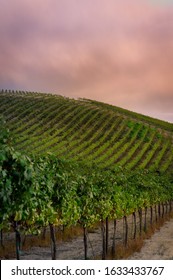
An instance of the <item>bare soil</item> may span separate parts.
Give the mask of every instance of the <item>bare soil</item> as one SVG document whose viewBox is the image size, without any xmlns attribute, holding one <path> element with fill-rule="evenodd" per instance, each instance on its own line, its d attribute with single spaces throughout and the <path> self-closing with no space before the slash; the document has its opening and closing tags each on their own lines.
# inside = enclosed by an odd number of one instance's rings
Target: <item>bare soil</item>
<svg viewBox="0 0 173 280">
<path fill-rule="evenodd" d="M 140 235 L 139 232 L 139 219 L 138 214 L 136 215 L 137 221 L 137 236 L 134 241 L 134 223 L 133 216 L 128 216 L 128 244 L 125 249 L 124 243 L 125 233 L 125 225 L 123 219 L 117 220 L 116 235 L 116 253 L 114 256 L 115 259 L 145 259 L 149 260 L 162 259 L 173 259 L 173 219 L 170 214 L 165 215 L 164 218 L 158 218 L 158 215 L 153 215 L 153 223 L 151 228 L 150 222 L 151 220 L 150 212 L 148 209 L 147 216 L 147 225 L 146 223 L 147 230 Z M 82 231 L 81 229 L 76 232 L 76 236 L 72 233 L 72 229 L 63 231 L 60 229 L 56 229 L 57 245 L 57 259 L 62 260 L 80 260 L 84 259 L 84 245 Z M 45 239 L 38 237 L 28 236 L 23 239 L 23 245 L 21 249 L 21 260 L 47 260 L 51 259 L 51 254 L 49 234 L 49 230 L 47 230 L 47 234 Z M 88 231 L 88 259 L 102 259 L 102 236 L 100 227 L 98 225 Z M 15 238 L 14 234 L 6 234 L 4 237 L 4 241 L 5 249 L 0 248 L 0 259 L 15 259 Z M 109 224 L 109 253 L 106 259 L 112 259 L 111 251 L 113 240 L 113 231 L 114 233 L 113 220 Z M 143 215 L 143 229 L 144 227 L 144 213 Z M 66 234 L 66 238 L 62 237 Z"/>
<path fill-rule="evenodd" d="M 136 252 L 129 257 L 128 259 L 135 260 L 133 259 L 148 260 L 173 260 L 173 218 L 169 221 L 165 222 L 165 224 L 151 236 L 151 238 L 145 240 L 140 252 Z"/>
</svg>

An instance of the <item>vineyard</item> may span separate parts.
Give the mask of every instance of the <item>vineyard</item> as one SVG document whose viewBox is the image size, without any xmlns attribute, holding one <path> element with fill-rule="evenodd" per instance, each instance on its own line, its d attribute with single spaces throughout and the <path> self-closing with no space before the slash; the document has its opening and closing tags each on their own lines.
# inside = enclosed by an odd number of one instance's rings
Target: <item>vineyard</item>
<svg viewBox="0 0 173 280">
<path fill-rule="evenodd" d="M 14 141 L 14 146 L 16 150 L 28 155 L 33 154 L 41 155 L 50 152 L 60 158 L 71 159 L 93 163 L 102 168 L 111 168 L 118 165 L 129 169 L 140 168 L 159 170 L 164 172 L 172 170 L 173 166 L 173 124 L 167 123 L 163 121 L 157 120 L 112 106 L 94 101 L 81 99 L 77 100 L 71 99 L 56 95 L 36 93 L 14 92 L 2 92 L 0 94 L 0 113 L 4 118 L 11 133 Z"/>
<path fill-rule="evenodd" d="M 2 116 L 0 126 L 0 212 L 1 246 L 3 246 L 3 232 L 14 230 L 16 234 L 16 253 L 18 260 L 20 256 L 20 244 L 21 234 L 39 234 L 45 227 L 49 227 L 52 251 L 52 258 L 56 260 L 56 248 L 55 227 L 67 227 L 79 225 L 83 230 L 85 259 L 88 259 L 88 229 L 94 225 L 100 223 L 103 243 L 102 258 L 106 258 L 106 247 L 108 220 L 113 220 L 115 225 L 117 219 L 123 218 L 126 228 L 125 245 L 127 245 L 128 231 L 127 216 L 133 215 L 135 225 L 137 212 L 139 216 L 139 235 L 142 230 L 142 215 L 150 211 L 150 219 L 152 224 L 154 211 L 160 216 L 162 207 L 162 213 L 172 212 L 173 188 L 173 178 L 172 174 L 173 162 L 173 124 L 148 117 L 106 104 L 90 100 L 82 99 L 75 100 L 52 94 L 47 94 L 23 92 L 0 91 L 0 115 Z M 115 251 L 116 229 L 113 238 L 113 247 Z M 134 238 L 136 233 L 135 227 Z"/>
</svg>

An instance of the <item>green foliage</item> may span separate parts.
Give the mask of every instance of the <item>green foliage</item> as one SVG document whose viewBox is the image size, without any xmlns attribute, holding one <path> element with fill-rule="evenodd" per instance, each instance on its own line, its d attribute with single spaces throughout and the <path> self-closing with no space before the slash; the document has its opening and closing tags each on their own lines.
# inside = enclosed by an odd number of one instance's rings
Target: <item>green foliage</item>
<svg viewBox="0 0 173 280">
<path fill-rule="evenodd" d="M 9 225 L 13 226 L 14 221 L 17 221 L 20 226 L 21 230 L 34 231 L 49 224 L 70 226 L 79 223 L 85 227 L 90 227 L 96 222 L 109 218 L 120 218 L 130 214 L 140 208 L 148 207 L 157 203 L 167 201 L 173 198 L 173 181 L 171 176 L 166 176 L 159 173 L 141 170 L 130 172 L 120 167 L 113 170 L 101 170 L 93 165 L 89 167 L 71 162 L 62 161 L 51 155 L 40 158 L 36 158 L 32 160 L 27 157 L 15 152 L 12 148 L 7 148 L 1 152 L 0 171 L 0 197 L 1 201 L 0 216 L 0 220 L 1 228 Z"/>
<path fill-rule="evenodd" d="M 46 226 L 49 224 L 70 226 L 79 223 L 84 227 L 91 227 L 95 222 L 102 221 L 107 218 L 121 218 L 130 214 L 139 209 L 147 207 L 173 199 L 173 178 L 172 173 L 165 174 L 158 171 L 140 170 L 129 170 L 118 166 L 112 169 L 101 169 L 96 163 L 84 161 L 76 161 L 59 159 L 54 155 L 50 153 L 46 155 L 29 157 L 18 152 L 10 145 L 10 137 L 8 129 L 6 129 L 5 123 L 2 118 L 0 129 L 1 129 L 0 152 L 0 229 L 5 228 L 14 227 L 17 221 L 19 231 L 32 232 L 37 232 L 42 226 Z M 132 131 L 135 129 L 135 136 L 142 124 L 133 125 Z M 152 135 L 154 140 L 155 131 Z"/>
<path fill-rule="evenodd" d="M 7 129 L 5 120 L 4 120 L 3 116 L 0 115 L 0 148 L 1 150 L 4 146 L 5 145 L 9 144 L 10 140 L 10 138 L 9 129 Z"/>
<path fill-rule="evenodd" d="M 33 191 L 32 185 L 33 179 L 33 168 L 32 163 L 28 157 L 21 154 L 17 152 L 11 147 L 7 145 L 8 140 L 8 134 L 4 132 L 4 137 L 7 137 L 4 141 L 1 142 L 0 153 L 0 202 L 0 222 L 1 228 L 4 224 L 7 225 L 13 225 L 14 221 L 19 221 L 24 222 L 28 219 L 30 219 L 33 213 L 33 203 L 32 205 Z"/>
<path fill-rule="evenodd" d="M 13 145 L 15 149 L 30 156 L 37 155 L 43 156 L 45 153 L 50 152 L 59 158 L 64 157 L 68 159 L 95 161 L 98 166 L 102 168 L 113 168 L 117 165 L 127 166 L 131 170 L 139 165 L 143 168 L 160 170 L 170 172 L 173 166 L 173 159 L 172 155 L 173 147 L 172 139 L 173 135 L 173 124 L 151 118 L 113 106 L 92 100 L 80 99 L 76 100 L 63 97 L 58 95 L 29 92 L 16 92 L 0 91 L 0 114 L 3 114 L 7 122 L 8 127 L 14 140 Z M 1 133 L 0 142 L 5 141 L 6 137 Z M 164 147 L 169 139 L 169 144 L 166 149 L 166 153 L 164 153 Z"/>
</svg>

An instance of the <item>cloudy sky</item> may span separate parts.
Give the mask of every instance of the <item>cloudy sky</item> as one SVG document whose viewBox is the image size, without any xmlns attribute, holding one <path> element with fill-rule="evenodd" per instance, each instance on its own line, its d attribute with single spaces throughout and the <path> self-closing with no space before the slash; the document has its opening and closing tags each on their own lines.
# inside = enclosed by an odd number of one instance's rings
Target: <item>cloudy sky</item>
<svg viewBox="0 0 173 280">
<path fill-rule="evenodd" d="M 148 115 L 173 122 L 173 0 L 7 0 L 0 0 L 0 89 L 8 89 L 44 92 L 50 92 L 72 97 L 83 97 L 101 101 L 125 108 Z"/>
</svg>

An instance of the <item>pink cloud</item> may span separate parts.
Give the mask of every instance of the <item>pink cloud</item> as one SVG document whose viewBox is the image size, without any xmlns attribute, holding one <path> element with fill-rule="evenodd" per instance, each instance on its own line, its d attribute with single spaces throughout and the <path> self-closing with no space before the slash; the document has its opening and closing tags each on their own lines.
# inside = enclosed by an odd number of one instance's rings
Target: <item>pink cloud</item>
<svg viewBox="0 0 173 280">
<path fill-rule="evenodd" d="M 0 83 L 3 88 L 25 89 L 34 91 L 55 92 L 63 95 L 90 98 L 99 100 L 138 111 L 144 112 L 167 118 L 168 114 L 170 121 L 173 104 L 172 64 L 173 58 L 173 6 L 157 5 L 151 1 L 137 0 L 128 0 L 124 1 L 108 0 L 85 1 L 73 0 L 69 1 L 65 0 L 25 0 L 11 0 L 7 1 L 2 0 L 0 14 L 0 65 L 2 65 L 0 72 Z"/>
</svg>

